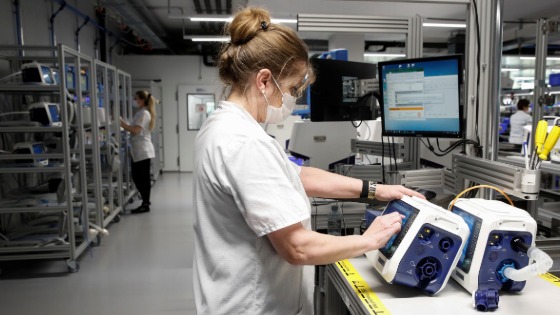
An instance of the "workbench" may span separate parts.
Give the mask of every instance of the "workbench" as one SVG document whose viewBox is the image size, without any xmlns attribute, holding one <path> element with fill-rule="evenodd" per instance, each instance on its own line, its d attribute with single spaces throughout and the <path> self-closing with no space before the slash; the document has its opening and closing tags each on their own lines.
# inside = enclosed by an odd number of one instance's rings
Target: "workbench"
<svg viewBox="0 0 560 315">
<path fill-rule="evenodd" d="M 351 264 L 360 277 L 364 280 L 385 307 L 388 312 L 371 312 L 357 295 L 364 290 L 363 286 L 355 281 L 357 288 L 353 288 L 347 279 L 353 277 L 344 274 L 336 264 L 332 264 L 320 267 L 318 273 L 319 281 L 319 290 L 324 296 L 316 300 L 316 314 L 335 315 L 351 313 L 355 315 L 360 314 L 380 314 L 387 315 L 414 314 L 445 315 L 484 314 L 474 309 L 472 295 L 451 278 L 445 287 L 438 295 L 430 296 L 417 289 L 388 283 L 377 273 L 365 256 L 355 258 L 340 262 L 340 266 Z M 524 314 L 555 315 L 560 314 L 560 307 L 557 301 L 560 297 L 560 278 L 548 281 L 539 277 L 534 277 L 528 281 L 523 291 L 514 293 L 500 292 L 499 308 L 490 314 L 504 314 L 511 315 Z M 369 309 L 374 309 L 370 303 Z"/>
</svg>

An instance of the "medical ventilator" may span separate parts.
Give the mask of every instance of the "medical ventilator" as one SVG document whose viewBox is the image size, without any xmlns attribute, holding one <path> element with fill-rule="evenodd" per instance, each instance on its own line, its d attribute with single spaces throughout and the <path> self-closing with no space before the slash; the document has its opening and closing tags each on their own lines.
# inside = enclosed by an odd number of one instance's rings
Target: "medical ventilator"
<svg viewBox="0 0 560 315">
<path fill-rule="evenodd" d="M 383 214 L 398 212 L 403 215 L 401 231 L 390 239 L 384 248 L 366 253 L 367 258 L 386 281 L 418 288 L 430 294 L 436 294 L 444 288 L 459 258 L 469 233 L 469 229 L 466 223 L 457 215 L 420 198 L 405 196 L 400 200 L 391 201 L 384 210 Z"/>
<path fill-rule="evenodd" d="M 462 217 L 469 227 L 470 233 L 452 277 L 468 291 L 473 294 L 474 306 L 479 310 L 484 311 L 494 309 L 498 307 L 499 298 L 498 291 L 520 291 L 524 288 L 526 281 L 533 276 L 547 272 L 552 266 L 552 260 L 548 255 L 535 247 L 535 237 L 537 229 L 536 221 L 525 211 L 496 200 L 470 199 L 459 199 L 456 203 L 452 204 L 452 212 Z M 536 262 L 530 264 L 531 260 Z"/>
</svg>

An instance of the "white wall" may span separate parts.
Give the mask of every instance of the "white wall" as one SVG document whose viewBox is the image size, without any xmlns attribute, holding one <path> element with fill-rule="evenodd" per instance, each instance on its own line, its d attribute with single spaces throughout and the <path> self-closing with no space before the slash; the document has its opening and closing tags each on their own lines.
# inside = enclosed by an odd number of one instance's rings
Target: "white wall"
<svg viewBox="0 0 560 315">
<path fill-rule="evenodd" d="M 219 89 L 221 85 L 218 77 L 217 68 L 203 66 L 201 57 L 197 56 L 116 56 L 114 60 L 117 67 L 131 74 L 133 80 L 161 79 L 162 89 L 163 122 L 165 167 L 163 171 L 179 171 L 177 161 L 180 156 L 181 170 L 192 171 L 192 150 L 197 131 L 186 131 L 186 115 L 179 115 L 179 110 L 177 96 L 179 86 L 187 85 L 195 90 L 199 87 L 206 87 L 210 86 Z M 181 138 L 177 133 L 177 128 L 182 132 Z M 181 158 L 179 151 L 183 151 Z M 185 148 L 192 148 L 186 151 Z"/>
<path fill-rule="evenodd" d="M 32 45 L 51 46 L 51 41 L 49 26 L 49 21 L 51 14 L 59 8 L 58 3 L 47 0 L 20 1 L 21 9 L 21 21 L 23 32 L 24 45 Z M 65 9 L 56 16 L 54 26 L 56 42 L 68 46 L 73 49 L 78 50 L 75 40 L 75 30 L 83 23 L 83 19 L 79 18 L 69 10 Z M 17 45 L 16 26 L 15 17 L 13 13 L 13 1 L 3 0 L 0 3 L 0 37 L 0 45 Z M 97 29 L 90 24 L 80 30 L 80 51 L 88 56 L 95 57 L 96 53 L 94 47 Z M 95 10 L 91 1 L 68 0 L 68 4 L 74 6 L 83 13 L 88 15 L 95 21 Z"/>
</svg>

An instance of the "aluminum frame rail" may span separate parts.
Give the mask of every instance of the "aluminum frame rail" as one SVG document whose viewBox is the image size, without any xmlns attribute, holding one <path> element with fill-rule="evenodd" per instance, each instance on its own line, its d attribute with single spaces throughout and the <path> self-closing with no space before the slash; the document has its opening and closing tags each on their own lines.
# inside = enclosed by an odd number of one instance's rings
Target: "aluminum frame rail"
<svg viewBox="0 0 560 315">
<path fill-rule="evenodd" d="M 455 175 L 451 170 L 445 169 L 421 169 L 419 170 L 413 170 L 400 172 L 395 183 L 409 187 L 418 187 L 428 189 L 438 188 L 439 189 L 443 188 L 445 190 L 455 193 L 455 183 L 456 179 Z"/>
<path fill-rule="evenodd" d="M 521 185 L 523 176 L 526 169 L 509 164 L 462 155 L 453 155 L 453 167 L 456 177 L 456 191 L 460 191 L 464 189 L 464 180 L 468 180 L 480 184 L 484 184 L 496 186 L 508 194 L 526 200 L 536 200 L 538 197 L 538 193 L 534 194 L 529 194 L 522 192 Z"/>
</svg>

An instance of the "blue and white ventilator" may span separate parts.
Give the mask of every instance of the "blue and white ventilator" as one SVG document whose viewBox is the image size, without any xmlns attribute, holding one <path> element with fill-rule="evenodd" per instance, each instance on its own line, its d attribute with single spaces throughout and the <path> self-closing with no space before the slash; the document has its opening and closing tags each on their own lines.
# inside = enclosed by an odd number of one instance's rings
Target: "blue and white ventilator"
<svg viewBox="0 0 560 315">
<path fill-rule="evenodd" d="M 418 288 L 429 294 L 436 294 L 444 288 L 459 258 L 469 233 L 468 227 L 461 217 L 440 207 L 420 198 L 404 196 L 401 200 L 390 201 L 382 214 L 388 214 L 392 212 L 398 212 L 404 216 L 401 231 L 390 239 L 384 248 L 366 253 L 368 259 L 387 282 Z"/>
<path fill-rule="evenodd" d="M 458 199 L 452 206 L 452 212 L 462 217 L 469 227 L 470 233 L 452 277 L 468 291 L 473 294 L 474 306 L 481 311 L 497 309 L 499 300 L 498 291 L 521 291 L 524 287 L 527 280 L 535 275 L 545 273 L 552 267 L 553 261 L 548 255 L 535 247 L 535 237 L 537 229 L 537 222 L 525 211 L 497 200 L 471 199 Z"/>
</svg>

